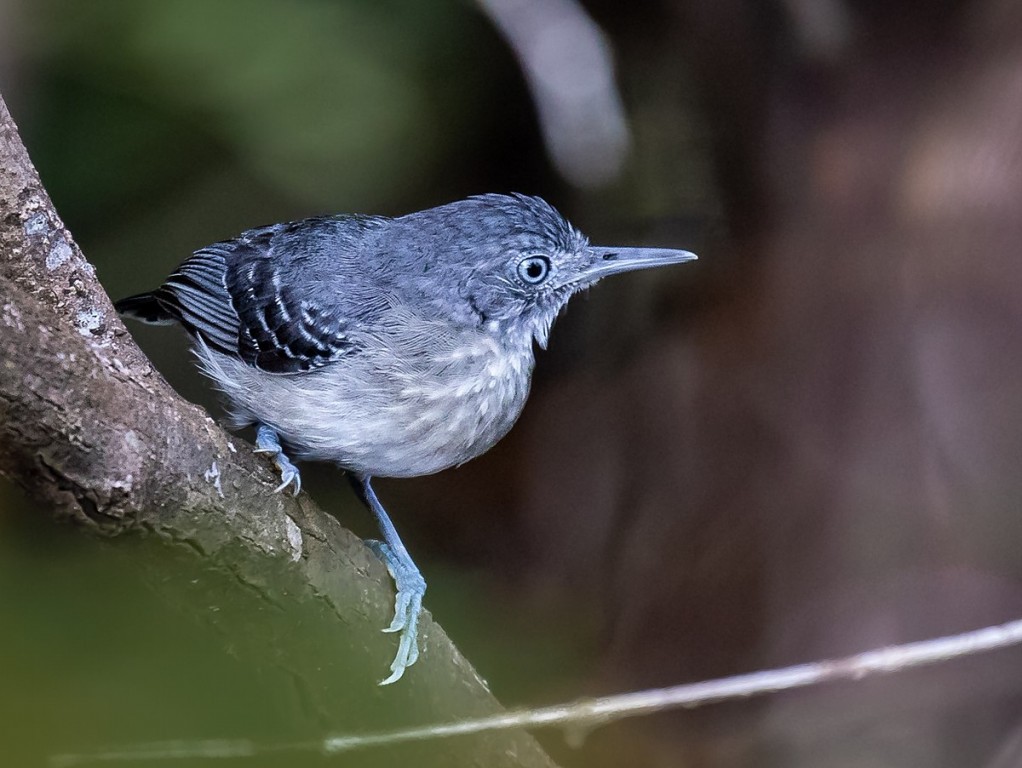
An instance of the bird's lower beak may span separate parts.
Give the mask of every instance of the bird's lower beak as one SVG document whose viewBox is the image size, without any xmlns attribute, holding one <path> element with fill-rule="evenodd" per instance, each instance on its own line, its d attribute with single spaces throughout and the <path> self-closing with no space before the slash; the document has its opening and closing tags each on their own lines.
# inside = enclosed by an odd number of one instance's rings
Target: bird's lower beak
<svg viewBox="0 0 1022 768">
<path fill-rule="evenodd" d="M 688 251 L 658 248 L 620 247 L 589 247 L 590 251 L 595 257 L 591 267 L 586 272 L 586 277 L 595 281 L 609 275 L 635 270 L 681 263 L 697 259 L 696 255 Z"/>
</svg>

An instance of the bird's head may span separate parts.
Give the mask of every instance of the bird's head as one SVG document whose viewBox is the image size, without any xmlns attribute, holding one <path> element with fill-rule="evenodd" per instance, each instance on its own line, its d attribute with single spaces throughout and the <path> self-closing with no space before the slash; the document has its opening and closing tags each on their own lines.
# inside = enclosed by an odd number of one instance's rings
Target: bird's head
<svg viewBox="0 0 1022 768">
<path fill-rule="evenodd" d="M 537 196 L 489 194 L 475 197 L 402 218 L 430 231 L 432 244 L 425 251 L 437 261 L 424 274 L 423 288 L 435 291 L 442 284 L 451 309 L 463 320 L 492 329 L 504 337 L 523 336 L 545 347 L 552 323 L 573 294 L 612 274 L 693 260 L 697 256 L 686 251 L 668 249 L 594 246 L 550 205 Z"/>
</svg>

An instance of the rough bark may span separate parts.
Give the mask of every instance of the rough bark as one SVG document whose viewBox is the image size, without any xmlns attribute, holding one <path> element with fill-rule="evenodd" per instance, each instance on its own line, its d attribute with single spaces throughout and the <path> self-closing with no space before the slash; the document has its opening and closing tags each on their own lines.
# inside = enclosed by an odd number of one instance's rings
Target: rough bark
<svg viewBox="0 0 1022 768">
<path fill-rule="evenodd" d="M 379 633 L 392 612 L 393 593 L 387 572 L 361 542 L 307 498 L 272 493 L 274 478 L 269 463 L 254 455 L 247 444 L 223 432 L 203 410 L 179 398 L 131 340 L 89 264 L 59 218 L 30 161 L 5 104 L 0 99 L 0 471 L 39 501 L 38 508 L 81 523 L 83 529 L 110 535 L 141 531 L 151 539 L 183 544 L 233 585 L 242 601 L 257 601 L 272 609 L 274 630 L 231 639 L 287 668 L 327 729 L 350 730 L 332 699 L 338 689 L 360 686 L 379 704 L 375 681 L 383 676 L 394 647 L 392 637 Z M 396 725 L 418 720 L 488 714 L 500 708 L 481 680 L 427 615 L 422 628 L 423 658 L 400 683 L 386 690 Z M 472 740 L 437 757 L 438 764 L 552 765 L 530 736 L 519 734 Z M 303 642 L 296 626 L 312 621 L 319 632 L 336 635 L 336 644 Z"/>
</svg>

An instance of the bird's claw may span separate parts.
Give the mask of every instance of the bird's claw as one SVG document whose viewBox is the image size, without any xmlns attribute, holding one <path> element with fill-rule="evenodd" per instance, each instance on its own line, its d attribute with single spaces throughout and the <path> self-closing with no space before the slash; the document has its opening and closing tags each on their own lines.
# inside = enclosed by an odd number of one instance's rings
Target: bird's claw
<svg viewBox="0 0 1022 768">
<path fill-rule="evenodd" d="M 406 669 L 415 663 L 419 656 L 416 627 L 418 615 L 417 612 L 410 626 L 404 628 L 400 637 L 398 650 L 390 667 L 391 673 L 388 677 L 378 683 L 381 686 L 389 685 L 401 679 Z M 421 608 L 421 597 L 419 601 Z"/>
<path fill-rule="evenodd" d="M 388 633 L 400 633 L 398 649 L 390 668 L 391 674 L 378 684 L 382 686 L 392 684 L 402 677 L 406 669 L 415 663 L 419 657 L 418 640 L 418 623 L 426 587 L 425 581 L 413 563 L 407 563 L 393 553 L 392 549 L 384 542 L 368 540 L 367 545 L 382 559 L 395 582 L 396 588 L 394 616 L 390 625 L 381 631 Z"/>
<path fill-rule="evenodd" d="M 299 470 L 289 459 L 284 452 L 277 434 L 270 428 L 261 424 L 257 431 L 255 453 L 271 455 L 282 481 L 273 491 L 277 494 L 293 484 L 292 494 L 296 496 L 300 493 L 301 485 L 301 476 Z"/>
<path fill-rule="evenodd" d="M 273 490 L 277 494 L 293 484 L 292 495 L 296 496 L 300 493 L 301 487 L 301 475 L 297 468 L 283 454 L 279 454 L 274 460 L 275 465 L 280 474 L 282 482 Z"/>
</svg>

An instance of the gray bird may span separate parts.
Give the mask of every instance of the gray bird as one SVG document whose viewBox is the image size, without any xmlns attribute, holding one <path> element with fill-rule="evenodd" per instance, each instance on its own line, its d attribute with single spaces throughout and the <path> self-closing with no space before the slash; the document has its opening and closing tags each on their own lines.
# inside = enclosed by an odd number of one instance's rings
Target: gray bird
<svg viewBox="0 0 1022 768">
<path fill-rule="evenodd" d="M 487 194 L 396 218 L 355 215 L 326 216 L 258 228 L 196 251 L 155 291 L 123 299 L 115 305 L 122 314 L 153 324 L 180 323 L 193 338 L 201 369 L 225 395 L 234 428 L 255 425 L 257 451 L 271 455 L 283 481 L 277 489 L 300 490 L 300 473 L 290 459 L 331 461 L 349 472 L 355 489 L 379 521 L 383 542 L 369 542 L 387 565 L 396 585 L 395 617 L 386 631 L 400 633 L 398 652 L 382 685 L 394 682 L 418 659 L 417 626 L 426 584 L 371 486 L 371 478 L 424 476 L 465 462 L 487 451 L 511 429 L 527 400 L 534 363 L 534 343 L 545 349 L 552 323 L 572 295 L 610 274 L 694 260 L 694 254 L 679 250 L 593 246 L 550 205 L 536 196 Z"/>
</svg>

